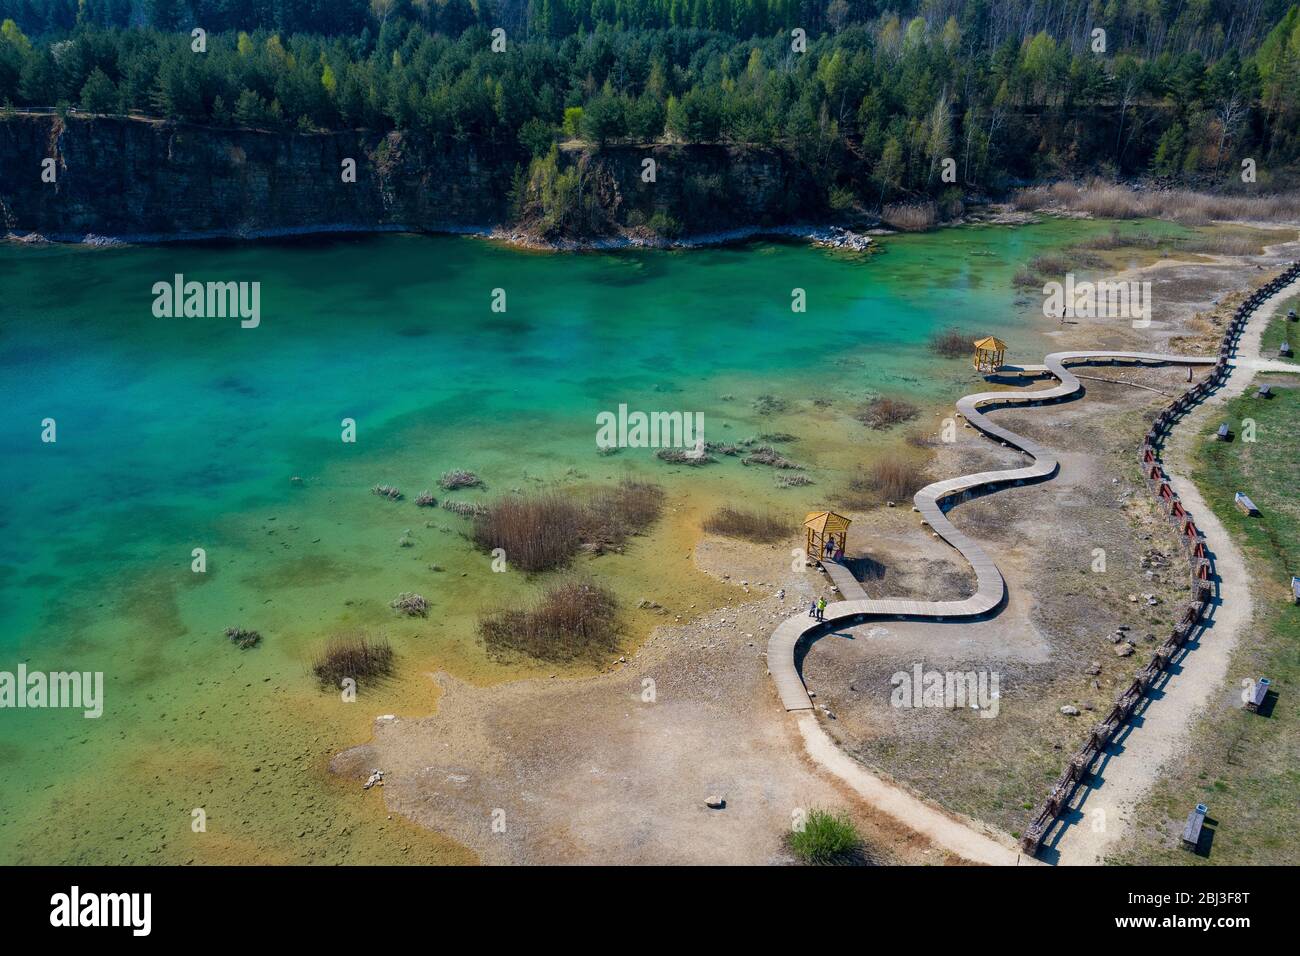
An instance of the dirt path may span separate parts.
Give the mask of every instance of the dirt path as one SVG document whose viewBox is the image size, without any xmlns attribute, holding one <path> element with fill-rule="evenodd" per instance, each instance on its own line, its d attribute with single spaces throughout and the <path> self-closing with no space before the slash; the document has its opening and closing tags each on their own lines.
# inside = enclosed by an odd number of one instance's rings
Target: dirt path
<svg viewBox="0 0 1300 956">
<path fill-rule="evenodd" d="M 1165 453 L 1171 483 L 1205 535 L 1213 553 L 1219 581 L 1213 616 L 1208 626 L 1186 648 L 1159 687 L 1096 767 L 1092 784 L 1080 792 L 1072 822 L 1051 841 L 1061 865 L 1085 865 L 1103 862 L 1105 854 L 1125 832 L 1133 809 L 1154 783 L 1165 764 L 1178 753 L 1196 714 L 1225 682 L 1233 649 L 1251 622 L 1252 604 L 1245 558 L 1188 477 L 1196 436 L 1220 411 L 1224 402 L 1245 392 L 1259 365 L 1259 346 L 1263 330 L 1283 301 L 1300 290 L 1300 283 L 1293 283 L 1254 312 L 1239 342 L 1238 356 L 1227 384 L 1177 425 Z"/>
</svg>

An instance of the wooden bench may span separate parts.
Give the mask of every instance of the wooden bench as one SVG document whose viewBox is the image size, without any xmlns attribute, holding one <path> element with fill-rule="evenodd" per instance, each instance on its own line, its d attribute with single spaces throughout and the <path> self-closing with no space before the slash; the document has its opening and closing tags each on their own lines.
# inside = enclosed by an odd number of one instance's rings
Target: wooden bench
<svg viewBox="0 0 1300 956">
<path fill-rule="evenodd" d="M 1291 579 L 1291 586 L 1293 594 L 1293 600 L 1295 604 L 1300 605 L 1300 576 L 1295 576 L 1293 575 Z"/>
<path fill-rule="evenodd" d="M 1258 516 L 1260 513 L 1257 507 L 1247 495 L 1241 492 L 1236 492 L 1234 498 L 1234 502 L 1238 509 L 1250 516 Z"/>
<path fill-rule="evenodd" d="M 1270 678 L 1262 677 L 1253 683 L 1244 705 L 1247 710 L 1253 713 L 1257 713 L 1267 697 L 1271 684 Z"/>
<path fill-rule="evenodd" d="M 1216 435 L 1217 440 L 1222 441 L 1230 441 L 1231 433 L 1228 423 L 1224 422 L 1219 428 Z"/>
<path fill-rule="evenodd" d="M 1264 384 L 1259 387 L 1257 394 L 1257 398 L 1267 399 L 1271 398 L 1273 393 L 1270 385 Z"/>
<path fill-rule="evenodd" d="M 1284 341 L 1279 347 L 1279 355 L 1281 356 L 1288 357 L 1292 355 L 1292 350 L 1290 344 Z"/>
<path fill-rule="evenodd" d="M 1195 808 L 1189 815 L 1182 834 L 1182 844 L 1185 850 L 1195 851 L 1199 846 L 1201 834 L 1208 809 L 1205 804 L 1197 804 Z"/>
</svg>

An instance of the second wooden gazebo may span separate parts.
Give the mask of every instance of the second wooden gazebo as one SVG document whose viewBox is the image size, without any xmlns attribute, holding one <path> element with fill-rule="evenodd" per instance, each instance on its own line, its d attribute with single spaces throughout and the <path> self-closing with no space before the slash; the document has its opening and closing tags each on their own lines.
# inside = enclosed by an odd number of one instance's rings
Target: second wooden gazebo
<svg viewBox="0 0 1300 956">
<path fill-rule="evenodd" d="M 806 531 L 806 554 L 812 561 L 820 561 L 828 556 L 828 543 L 830 555 L 846 549 L 847 531 L 851 523 L 850 519 L 829 511 L 808 513 L 804 523 Z"/>
<path fill-rule="evenodd" d="M 974 342 L 974 367 L 976 371 L 987 374 L 995 372 L 1004 364 L 1005 356 L 1007 347 L 1005 343 L 993 336 L 988 336 Z"/>
</svg>

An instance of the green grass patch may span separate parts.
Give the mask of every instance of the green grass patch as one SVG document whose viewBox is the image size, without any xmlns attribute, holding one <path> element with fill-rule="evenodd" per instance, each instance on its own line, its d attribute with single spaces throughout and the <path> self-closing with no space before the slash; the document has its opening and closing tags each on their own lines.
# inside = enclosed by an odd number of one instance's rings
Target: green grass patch
<svg viewBox="0 0 1300 956">
<path fill-rule="evenodd" d="M 1295 297 L 1283 303 L 1271 319 L 1262 336 L 1260 349 L 1262 357 L 1295 363 L 1295 357 L 1287 358 L 1278 355 L 1278 349 L 1282 342 L 1288 342 L 1294 352 L 1300 352 L 1300 322 L 1290 322 L 1286 317 L 1288 310 L 1295 309 L 1300 313 L 1300 297 Z"/>
<path fill-rule="evenodd" d="M 787 841 L 789 848 L 800 861 L 807 865 L 825 866 L 832 865 L 858 865 L 866 862 L 862 838 L 846 815 L 813 808 L 807 815 L 803 829 L 794 829 L 788 834 Z"/>
</svg>

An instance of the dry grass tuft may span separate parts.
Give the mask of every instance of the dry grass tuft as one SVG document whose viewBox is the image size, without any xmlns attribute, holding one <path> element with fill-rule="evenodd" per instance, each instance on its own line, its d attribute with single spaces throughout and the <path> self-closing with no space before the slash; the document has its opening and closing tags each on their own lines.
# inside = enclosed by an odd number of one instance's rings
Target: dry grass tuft
<svg viewBox="0 0 1300 956">
<path fill-rule="evenodd" d="M 918 406 L 902 400 L 883 397 L 879 397 L 870 401 L 856 416 L 861 423 L 877 430 L 885 430 L 893 426 L 916 418 L 919 413 Z"/>
<path fill-rule="evenodd" d="M 532 608 L 521 610 L 508 609 L 481 616 L 477 629 L 490 655 L 499 659 L 522 655 L 548 662 L 599 661 L 617 648 L 617 602 L 610 592 L 592 582 L 570 579 L 553 585 Z"/>
<path fill-rule="evenodd" d="M 758 543 L 770 543 L 782 540 L 793 533 L 793 525 L 787 517 L 770 512 L 758 512 L 724 505 L 704 521 L 703 528 L 708 532 Z"/>
<path fill-rule="evenodd" d="M 1300 221 L 1300 193 L 1283 193 L 1264 196 L 1246 196 L 1204 193 L 1186 189 L 1140 190 L 1094 178 L 1081 185 L 1066 183 L 1031 187 L 1017 191 L 1011 198 L 1011 204 L 1019 209 L 1057 208 L 1088 213 L 1097 218 L 1122 219 L 1156 218 L 1174 221 L 1187 225 L 1202 225 L 1214 220 L 1289 222 Z"/>
<path fill-rule="evenodd" d="M 344 678 L 351 678 L 358 681 L 369 678 L 386 677 L 392 673 L 395 653 L 385 637 L 371 638 L 362 632 L 332 637 L 316 656 L 312 665 L 312 671 L 322 686 L 338 687 Z"/>
<path fill-rule="evenodd" d="M 909 501 L 915 493 L 927 483 L 923 464 L 909 458 L 881 458 L 865 468 L 861 468 L 850 478 L 848 486 L 850 494 L 848 500 L 856 502 L 859 507 L 891 501 Z"/>
<path fill-rule="evenodd" d="M 904 231 L 925 231 L 937 224 L 939 211 L 936 202 L 930 201 L 921 203 L 889 204 L 884 207 L 881 213 L 881 220 L 891 227 Z"/>
<path fill-rule="evenodd" d="M 571 499 L 555 494 L 546 494 L 530 498 L 515 496 L 500 499 L 488 505 L 486 513 L 475 517 L 473 540 L 480 549 L 490 552 L 498 548 L 504 549 L 507 559 L 511 565 L 527 572 L 545 571 L 565 565 L 578 553 L 582 542 L 581 531 L 584 515 L 581 507 Z"/>
<path fill-rule="evenodd" d="M 613 487 L 599 488 L 583 499 L 551 493 L 531 497 L 511 496 L 489 503 L 475 518 L 473 540 L 480 549 L 489 552 L 502 547 L 510 564 L 526 572 L 539 572 L 563 567 L 583 548 L 597 553 L 620 548 L 628 536 L 640 534 L 658 519 L 662 511 L 664 492 L 658 484 L 628 479 Z"/>
<path fill-rule="evenodd" d="M 944 358 L 960 358 L 971 352 L 973 347 L 973 340 L 959 329 L 952 327 L 932 335 L 929 341 L 929 347 L 932 352 Z"/>
</svg>

